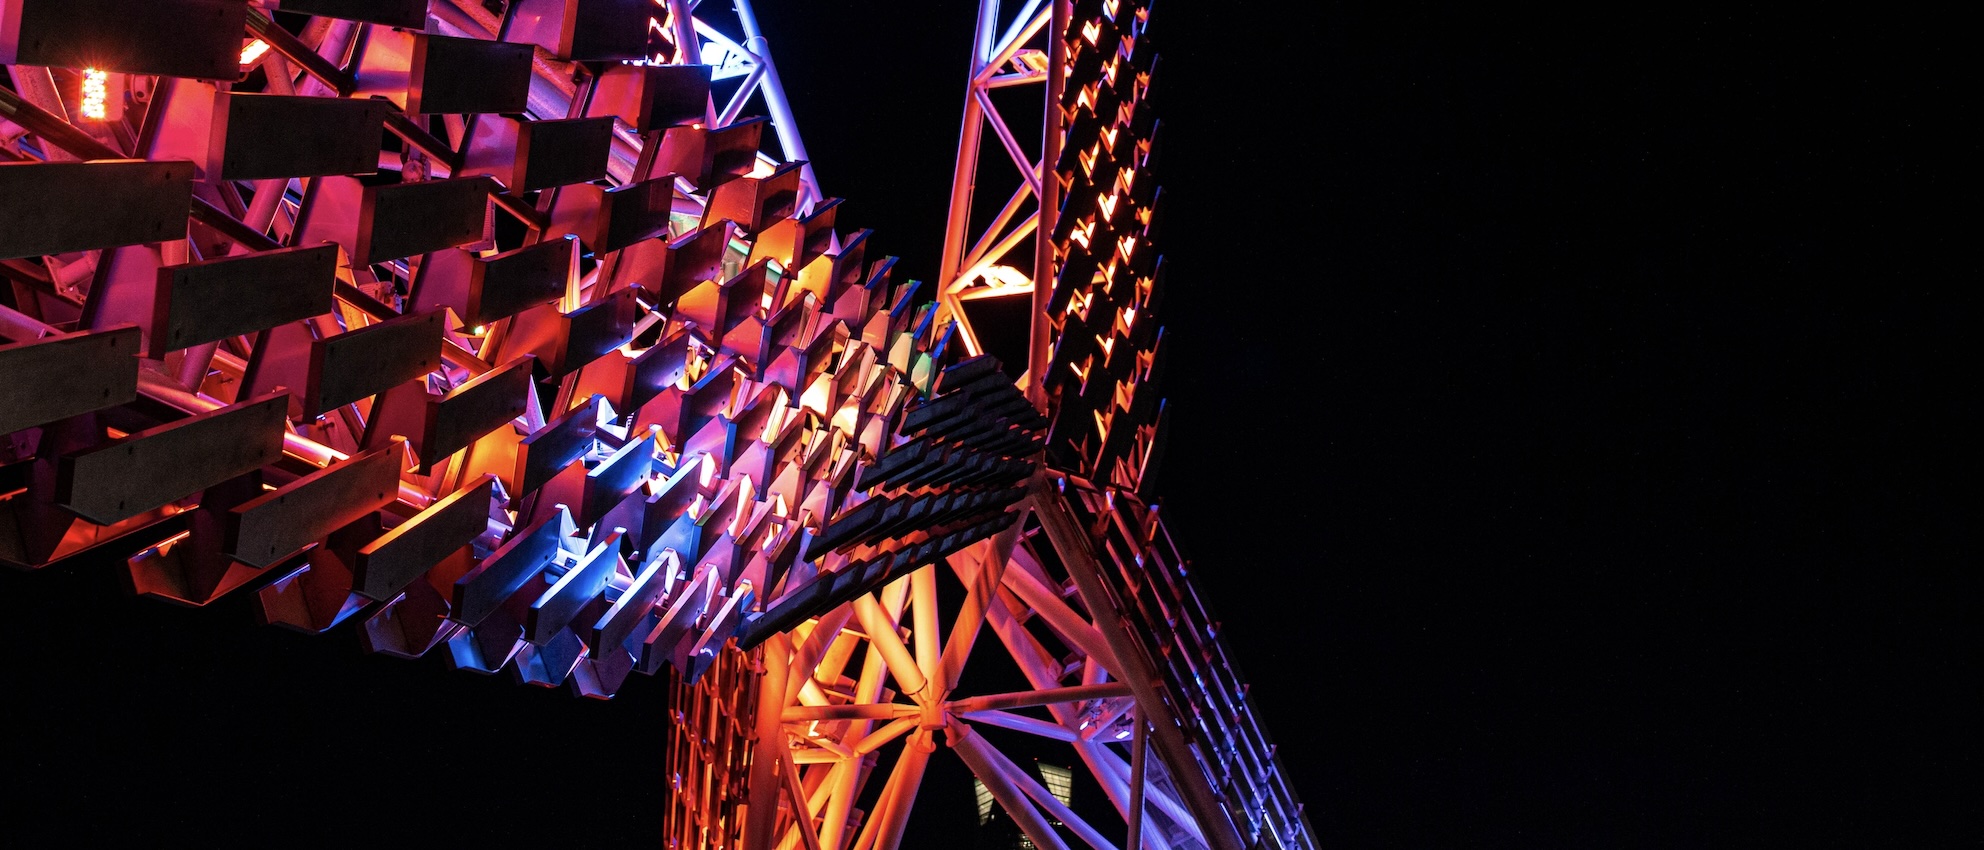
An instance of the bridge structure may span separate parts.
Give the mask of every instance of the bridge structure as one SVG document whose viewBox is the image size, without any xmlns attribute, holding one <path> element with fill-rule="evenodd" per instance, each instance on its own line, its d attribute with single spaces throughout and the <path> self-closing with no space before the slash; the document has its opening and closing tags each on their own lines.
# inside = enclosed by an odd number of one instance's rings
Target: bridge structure
<svg viewBox="0 0 1984 850">
<path fill-rule="evenodd" d="M 121 553 L 134 592 L 193 607 L 242 593 L 264 623 L 310 633 L 353 632 L 371 653 L 444 656 L 457 668 L 606 700 L 636 673 L 668 678 L 665 847 L 899 848 L 930 758 L 959 758 L 1036 848 L 1313 848 L 1313 834 L 1153 494 L 1164 434 L 1155 50 L 1149 4 L 1128 0 L 981 2 L 941 266 L 932 286 L 903 278 L 821 191 L 750 1 L 654 0 L 0 0 L 0 456 L 0 562 L 44 570 L 99 548 Z M 1015 747 L 1058 747 L 1102 788 L 1115 820 L 1085 819 L 1014 760 Z M 994 656 L 1027 686 L 983 691 L 966 669 Z"/>
</svg>

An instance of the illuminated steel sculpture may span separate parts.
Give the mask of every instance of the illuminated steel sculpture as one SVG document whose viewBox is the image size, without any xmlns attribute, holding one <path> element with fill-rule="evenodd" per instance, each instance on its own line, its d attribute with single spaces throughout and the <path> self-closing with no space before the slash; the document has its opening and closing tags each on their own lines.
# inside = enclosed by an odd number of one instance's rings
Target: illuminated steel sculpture
<svg viewBox="0 0 1984 850">
<path fill-rule="evenodd" d="M 0 0 L 0 270 L 10 287 L 0 329 L 0 561 L 34 570 L 114 542 L 137 592 L 199 607 L 233 591 L 251 595 L 264 622 L 315 633 L 350 623 L 367 650 L 410 657 L 441 651 L 458 667 L 607 699 L 636 671 L 672 679 L 666 845 L 675 848 L 897 848 L 929 758 L 947 746 L 1037 847 L 1307 848 L 1314 840 L 1148 491 L 1159 442 L 1156 210 L 1148 7 L 1132 1 L 1029 2 L 1011 18 L 982 3 L 941 278 L 929 293 L 868 252 L 868 231 L 841 233 L 815 179 L 749 2 L 719 23 L 690 0 Z M 1093 826 L 986 739 L 987 728 L 1068 744 L 1124 821 Z M 985 127 L 1017 166 L 1011 199 L 968 247 Z M 1032 688 L 1013 693 L 955 693 L 986 626 Z M 1030 154 L 997 108 L 994 91 L 1039 86 L 1040 150 Z M 940 605 L 937 570 L 953 572 L 967 590 L 962 606 Z M 883 746 L 900 748 L 878 791 L 871 782 Z"/>
</svg>

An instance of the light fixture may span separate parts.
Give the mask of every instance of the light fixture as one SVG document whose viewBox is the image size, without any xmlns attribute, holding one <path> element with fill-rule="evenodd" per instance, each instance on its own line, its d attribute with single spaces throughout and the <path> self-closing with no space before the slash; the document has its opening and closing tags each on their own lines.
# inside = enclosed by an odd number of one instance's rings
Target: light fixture
<svg viewBox="0 0 1984 850">
<path fill-rule="evenodd" d="M 90 120 L 103 120 L 107 118 L 108 78 L 106 72 L 93 68 L 83 70 L 81 113 L 84 118 Z"/>
<path fill-rule="evenodd" d="M 239 64 L 245 67 L 253 64 L 271 49 L 266 42 L 260 39 L 254 39 L 244 46 L 240 54 Z"/>
</svg>

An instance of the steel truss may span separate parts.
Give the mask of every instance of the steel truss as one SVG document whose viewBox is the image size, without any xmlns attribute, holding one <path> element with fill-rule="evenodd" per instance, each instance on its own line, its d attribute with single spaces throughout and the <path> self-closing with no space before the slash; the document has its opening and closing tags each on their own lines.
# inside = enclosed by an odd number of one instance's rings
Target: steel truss
<svg viewBox="0 0 1984 850">
<path fill-rule="evenodd" d="M 1066 4 L 1029 0 L 1011 18 L 1003 17 L 997 0 L 982 0 L 976 21 L 972 58 L 963 105 L 963 123 L 951 192 L 939 278 L 939 297 L 949 316 L 964 317 L 963 301 L 987 297 L 1016 297 L 1038 292 L 1034 314 L 1045 314 L 1047 288 L 1034 286 L 1036 281 L 1052 278 L 1052 257 L 1046 243 L 1034 238 L 1045 216 L 1050 223 L 1056 211 L 1057 182 L 1043 179 L 1043 163 L 1057 155 L 1061 134 L 1054 94 L 1063 88 L 1060 39 L 1050 38 L 1050 32 L 1066 32 Z M 1044 128 L 1038 139 L 1016 137 L 992 96 L 1002 89 L 1037 87 L 1043 92 L 1037 104 Z M 974 228 L 973 203 L 982 181 L 989 186 L 1015 186 L 992 220 Z M 1042 321 L 1029 330 L 1029 365 L 1046 362 L 1049 327 Z M 973 355 L 985 350 L 971 321 L 961 321 L 962 338 Z M 992 154 L 995 163 L 982 163 L 985 134 L 989 128 L 1005 155 Z M 1045 401 L 1034 379 L 1031 393 L 1038 404 Z"/>
<path fill-rule="evenodd" d="M 1216 847 L 1313 847 L 1313 835 L 1246 697 L 1246 690 L 1154 508 L 1142 507 L 1162 445 L 1163 405 L 1155 390 L 1164 348 L 1158 308 L 1162 270 L 1157 210 L 1162 196 L 1154 175 L 1159 126 L 1152 105 L 1158 62 L 1149 33 L 1150 7 L 1134 0 L 1031 0 L 1006 19 L 997 0 L 981 0 L 940 274 L 944 315 L 956 319 L 973 354 L 984 350 L 981 324 L 998 321 L 993 313 L 973 319 L 975 301 L 1025 298 L 1031 323 L 1026 351 L 1028 392 L 1054 420 L 1044 459 L 1060 487 L 1037 488 L 1031 504 L 1037 523 L 1120 664 L 1107 666 L 1114 679 L 1129 682 L 1173 791 L 1156 799 L 1190 826 L 1190 837 Z M 1040 138 L 1018 139 L 992 93 L 1016 86 L 1040 86 Z M 987 185 L 1015 187 L 989 221 L 974 215 L 974 194 Z M 1006 155 L 982 152 L 988 130 Z"/>
</svg>

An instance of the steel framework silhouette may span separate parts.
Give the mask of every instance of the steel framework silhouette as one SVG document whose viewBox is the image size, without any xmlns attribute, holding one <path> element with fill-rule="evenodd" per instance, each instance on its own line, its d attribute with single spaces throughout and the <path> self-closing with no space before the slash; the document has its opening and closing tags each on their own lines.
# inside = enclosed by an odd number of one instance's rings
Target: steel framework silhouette
<svg viewBox="0 0 1984 850">
<path fill-rule="evenodd" d="M 0 318 L 0 560 L 32 570 L 115 545 L 137 592 L 197 607 L 242 592 L 265 623 L 316 633 L 351 625 L 366 650 L 409 657 L 442 652 L 459 668 L 609 699 L 634 672 L 670 677 L 666 845 L 675 848 L 898 848 L 929 759 L 950 749 L 1038 848 L 1309 848 L 1315 841 L 1151 493 L 1163 424 L 1153 51 L 1148 4 L 1127 0 L 980 2 L 940 276 L 928 292 L 867 251 L 869 232 L 836 230 L 749 0 L 721 9 L 687 0 L 0 0 L 0 269 L 9 287 Z M 1013 734 L 1064 744 L 1104 791 L 1121 822 L 1090 824 L 993 742 Z M 974 647 L 992 641 L 1031 688 L 1017 693 L 960 690 Z M 966 588 L 962 605 L 941 604 L 939 570 Z M 1013 187 L 995 214 L 976 193 Z"/>
</svg>

